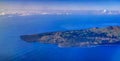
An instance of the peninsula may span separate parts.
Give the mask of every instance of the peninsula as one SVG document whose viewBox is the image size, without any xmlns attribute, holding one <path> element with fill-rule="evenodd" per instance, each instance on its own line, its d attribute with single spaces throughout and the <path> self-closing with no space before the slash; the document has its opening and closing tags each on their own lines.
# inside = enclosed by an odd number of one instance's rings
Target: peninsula
<svg viewBox="0 0 120 61">
<path fill-rule="evenodd" d="M 27 42 L 38 42 L 46 44 L 55 44 L 59 46 L 60 47 L 75 47 L 73 46 L 80 47 L 86 47 L 93 46 L 108 45 L 118 45 L 120 42 L 120 26 L 110 26 L 106 27 L 102 27 L 98 28 L 99 27 L 85 29 L 77 30 L 60 31 L 56 32 L 50 32 L 37 34 L 29 35 L 22 35 L 20 36 L 22 40 L 26 41 Z"/>
</svg>

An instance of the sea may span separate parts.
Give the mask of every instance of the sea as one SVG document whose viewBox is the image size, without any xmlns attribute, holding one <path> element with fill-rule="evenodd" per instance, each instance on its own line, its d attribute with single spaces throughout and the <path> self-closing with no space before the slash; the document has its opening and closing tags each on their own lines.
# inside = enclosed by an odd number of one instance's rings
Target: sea
<svg viewBox="0 0 120 61">
<path fill-rule="evenodd" d="M 0 16 L 0 61 L 120 61 L 120 46 L 107 46 L 89 47 L 58 47 L 57 45 L 47 44 L 43 44 L 38 42 L 34 42 L 32 43 L 26 42 L 20 39 L 21 34 L 22 35 L 37 34 L 41 33 L 59 31 L 74 30 L 87 29 L 85 28 L 100 27 L 115 26 L 119 26 L 120 24 L 120 15 L 39 15 L 21 16 L 9 16 L 5 15 L 7 16 Z"/>
</svg>

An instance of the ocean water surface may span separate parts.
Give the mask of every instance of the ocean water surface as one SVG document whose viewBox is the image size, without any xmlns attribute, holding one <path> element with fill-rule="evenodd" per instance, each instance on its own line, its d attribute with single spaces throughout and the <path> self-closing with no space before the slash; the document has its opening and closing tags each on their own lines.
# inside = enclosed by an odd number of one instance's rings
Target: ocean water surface
<svg viewBox="0 0 120 61">
<path fill-rule="evenodd" d="M 120 61 L 120 46 L 107 46 L 83 48 L 81 47 L 71 47 L 67 48 L 65 47 L 61 48 L 56 45 L 46 44 L 42 44 L 37 42 L 33 43 L 29 43 L 24 41 L 20 39 L 20 35 L 33 34 L 48 32 L 60 31 L 71 30 L 75 30 L 87 28 L 96 27 L 102 27 L 109 26 L 120 25 L 120 15 L 34 15 L 32 16 L 15 16 L 11 17 L 7 16 L 0 16 L 0 61 Z"/>
</svg>

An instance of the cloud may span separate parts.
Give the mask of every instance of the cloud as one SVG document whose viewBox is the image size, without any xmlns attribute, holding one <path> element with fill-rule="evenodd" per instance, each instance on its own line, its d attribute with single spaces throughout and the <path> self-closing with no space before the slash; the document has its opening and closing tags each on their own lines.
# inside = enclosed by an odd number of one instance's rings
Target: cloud
<svg viewBox="0 0 120 61">
<path fill-rule="evenodd" d="M 1 11 L 0 16 L 2 16 L 6 15 L 3 11 L 2 13 Z"/>
<path fill-rule="evenodd" d="M 0 12 L 0 16 L 10 15 L 10 16 L 14 15 L 13 16 L 17 15 L 18 16 L 24 16 L 37 15 L 67 15 L 78 14 L 82 15 L 80 14 L 84 15 L 83 14 L 87 15 L 85 14 L 89 15 L 88 14 L 90 15 L 94 14 L 97 15 L 95 14 L 99 15 L 103 15 L 101 14 L 105 15 L 103 14 L 108 15 L 113 15 L 120 14 L 120 11 L 110 10 L 105 9 L 101 10 L 73 10 L 69 9 L 65 10 L 61 10 L 57 9 L 59 10 L 53 9 L 1 9 Z"/>
</svg>

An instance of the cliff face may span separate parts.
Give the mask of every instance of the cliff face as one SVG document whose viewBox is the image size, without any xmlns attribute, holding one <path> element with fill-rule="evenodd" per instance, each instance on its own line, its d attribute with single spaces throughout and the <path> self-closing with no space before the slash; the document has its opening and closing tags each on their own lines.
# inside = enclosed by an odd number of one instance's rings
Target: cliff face
<svg viewBox="0 0 120 61">
<path fill-rule="evenodd" d="M 116 44 L 115 45 L 119 43 L 120 41 L 120 26 L 108 26 L 110 27 L 98 28 L 94 28 L 79 30 L 72 30 L 68 31 L 54 32 L 45 33 L 30 35 L 23 35 L 22 34 L 21 39 L 28 42 L 38 42 L 43 43 L 56 44 L 61 47 L 76 46 L 82 47 L 83 46 L 90 46 L 105 45 L 112 45 Z"/>
</svg>

